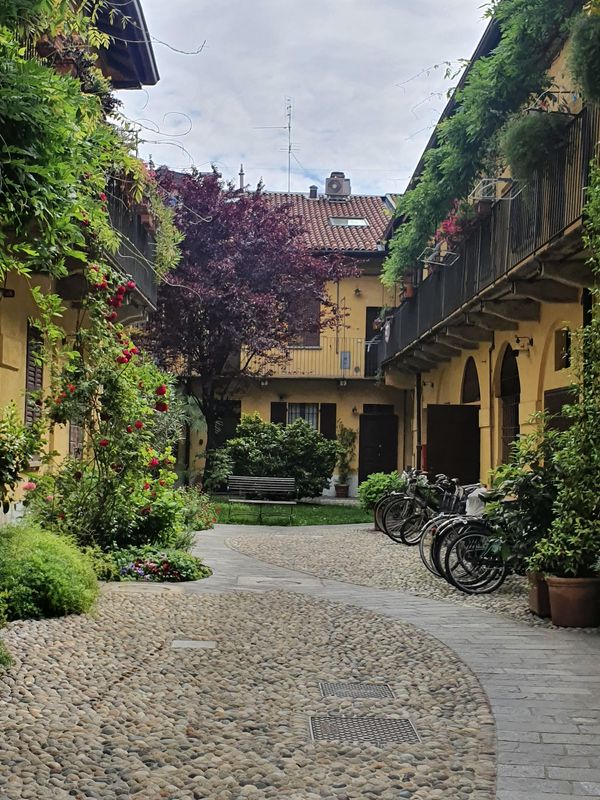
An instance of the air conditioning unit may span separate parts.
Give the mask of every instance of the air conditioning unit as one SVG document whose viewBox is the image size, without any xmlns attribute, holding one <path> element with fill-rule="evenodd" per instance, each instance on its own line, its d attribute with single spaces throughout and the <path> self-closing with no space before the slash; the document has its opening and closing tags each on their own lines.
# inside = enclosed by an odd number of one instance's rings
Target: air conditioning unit
<svg viewBox="0 0 600 800">
<path fill-rule="evenodd" d="M 346 178 L 344 172 L 332 172 L 330 177 L 326 179 L 325 189 L 325 193 L 329 198 L 338 199 L 344 198 L 350 196 L 351 192 L 350 179 Z"/>
</svg>

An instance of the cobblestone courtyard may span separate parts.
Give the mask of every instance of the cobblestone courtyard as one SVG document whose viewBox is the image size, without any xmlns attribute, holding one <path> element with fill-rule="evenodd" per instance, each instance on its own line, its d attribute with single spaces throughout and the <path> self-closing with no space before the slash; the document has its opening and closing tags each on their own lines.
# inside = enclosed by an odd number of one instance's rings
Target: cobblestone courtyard
<svg viewBox="0 0 600 800">
<path fill-rule="evenodd" d="M 2 748 L 0 755 L 0 797 L 4 800 L 144 798 L 237 800 L 241 798 L 299 800 L 367 798 L 430 800 L 563 800 L 577 796 L 600 797 L 600 639 L 584 633 L 537 628 L 466 605 L 432 600 L 397 589 L 362 586 L 364 575 L 356 575 L 356 583 L 321 579 L 310 560 L 338 548 L 341 564 L 347 564 L 350 538 L 356 527 L 294 530 L 223 526 L 198 536 L 198 550 L 216 572 L 209 580 L 177 586 L 123 584 L 106 588 L 97 612 L 93 616 L 12 624 L 4 636 L 17 662 L 0 680 Z M 419 740 L 384 745 L 310 739 L 310 717 L 340 719 L 339 715 L 411 720 Z M 388 684 L 394 696 L 379 698 L 322 697 L 322 682 Z M 280 560 L 287 544 L 302 573 L 266 562 Z M 227 548 L 228 539 L 261 556 L 261 561 Z"/>
</svg>

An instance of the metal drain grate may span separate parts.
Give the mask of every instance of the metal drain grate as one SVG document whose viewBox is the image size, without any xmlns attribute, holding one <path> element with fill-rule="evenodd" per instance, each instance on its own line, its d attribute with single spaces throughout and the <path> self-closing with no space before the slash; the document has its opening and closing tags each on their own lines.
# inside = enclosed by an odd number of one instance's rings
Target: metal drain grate
<svg viewBox="0 0 600 800">
<path fill-rule="evenodd" d="M 389 685 L 385 684 L 353 683 L 338 683 L 320 682 L 319 686 L 323 697 L 335 696 L 339 697 L 360 698 L 394 698 L 394 694 Z"/>
<path fill-rule="evenodd" d="M 310 718 L 310 725 L 311 735 L 314 740 L 337 740 L 355 743 L 372 743 L 378 745 L 400 742 L 409 743 L 415 743 L 420 741 L 419 737 L 410 720 L 379 717 L 337 716 L 315 716 Z"/>
</svg>

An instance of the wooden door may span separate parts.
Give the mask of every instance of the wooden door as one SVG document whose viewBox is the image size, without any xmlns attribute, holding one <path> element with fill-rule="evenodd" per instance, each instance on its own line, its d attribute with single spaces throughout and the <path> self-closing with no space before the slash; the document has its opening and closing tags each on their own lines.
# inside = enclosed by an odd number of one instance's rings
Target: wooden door
<svg viewBox="0 0 600 800">
<path fill-rule="evenodd" d="M 374 472 L 391 472 L 397 469 L 398 463 L 398 417 L 394 414 L 360 414 L 359 441 L 359 483 Z"/>
<path fill-rule="evenodd" d="M 464 484 L 478 482 L 480 475 L 480 448 L 479 405 L 427 405 L 427 457 L 428 471 L 433 474 L 443 473 L 452 478 L 456 477 Z"/>
</svg>

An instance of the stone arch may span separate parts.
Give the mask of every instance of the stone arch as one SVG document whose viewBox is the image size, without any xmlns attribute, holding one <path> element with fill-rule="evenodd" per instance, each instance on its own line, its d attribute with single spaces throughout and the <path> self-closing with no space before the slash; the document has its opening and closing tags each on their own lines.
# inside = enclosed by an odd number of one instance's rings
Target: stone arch
<svg viewBox="0 0 600 800">
<path fill-rule="evenodd" d="M 520 433 L 519 411 L 520 407 L 521 385 L 517 357 L 511 346 L 507 344 L 498 363 L 496 386 L 496 395 L 499 399 L 501 459 L 504 464 L 510 459 L 511 451 L 511 445 L 518 437 Z"/>
<path fill-rule="evenodd" d="M 474 357 L 469 355 L 464 367 L 461 391 L 461 404 L 469 404 L 481 401 L 481 392 L 477 368 Z"/>
</svg>

